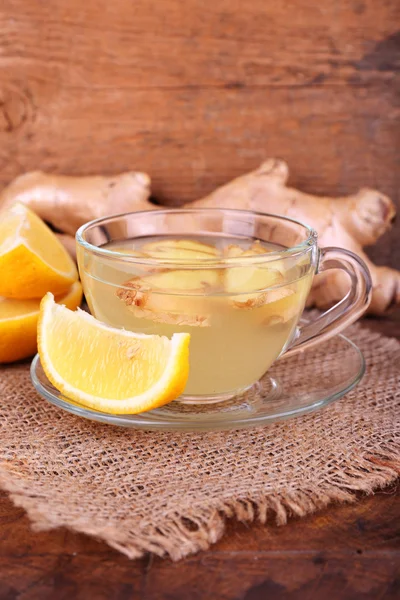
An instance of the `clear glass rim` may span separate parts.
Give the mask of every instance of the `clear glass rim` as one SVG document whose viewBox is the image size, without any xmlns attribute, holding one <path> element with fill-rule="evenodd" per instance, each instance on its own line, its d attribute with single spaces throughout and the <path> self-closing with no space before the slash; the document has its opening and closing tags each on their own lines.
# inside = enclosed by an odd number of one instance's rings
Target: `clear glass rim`
<svg viewBox="0 0 400 600">
<path fill-rule="evenodd" d="M 76 242 L 87 251 L 104 258 L 130 263 L 152 266 L 167 265 L 179 265 L 187 267 L 211 266 L 229 266 L 241 264 L 257 263 L 266 261 L 270 262 L 287 257 L 300 256 L 316 244 L 318 236 L 316 230 L 300 221 L 283 215 L 248 210 L 217 208 L 163 208 L 150 210 L 126 212 L 99 218 L 83 224 L 76 232 Z M 305 229 L 305 239 L 296 245 L 282 250 L 271 251 L 253 256 L 243 257 L 215 258 L 197 260 L 193 259 L 162 259 L 156 258 L 136 257 L 130 254 L 112 250 L 92 244 L 84 239 L 84 235 L 88 230 L 110 222 L 133 216 L 150 216 L 161 213 L 168 214 L 186 214 L 207 213 L 214 214 L 221 213 L 236 216 L 247 214 L 256 217 L 263 218 L 267 217 L 295 224 Z"/>
</svg>

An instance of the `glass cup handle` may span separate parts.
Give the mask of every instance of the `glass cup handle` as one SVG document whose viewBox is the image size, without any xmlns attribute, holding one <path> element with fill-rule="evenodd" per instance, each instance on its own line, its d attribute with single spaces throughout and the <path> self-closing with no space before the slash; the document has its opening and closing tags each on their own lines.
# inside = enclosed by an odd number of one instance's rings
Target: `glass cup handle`
<svg viewBox="0 0 400 600">
<path fill-rule="evenodd" d="M 340 269 L 349 275 L 351 283 L 350 291 L 341 300 L 314 320 L 298 327 L 297 335 L 282 356 L 289 356 L 315 345 L 334 336 L 359 318 L 367 309 L 371 300 L 372 284 L 370 273 L 364 261 L 355 254 L 347 250 L 334 247 L 328 247 L 319 250 L 319 261 L 316 274 L 332 269 Z"/>
</svg>

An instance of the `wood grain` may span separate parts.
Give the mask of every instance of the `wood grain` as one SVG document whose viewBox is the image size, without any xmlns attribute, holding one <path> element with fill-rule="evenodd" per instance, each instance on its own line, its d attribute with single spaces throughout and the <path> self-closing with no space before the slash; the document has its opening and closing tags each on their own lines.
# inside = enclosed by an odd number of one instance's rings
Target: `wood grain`
<svg viewBox="0 0 400 600">
<path fill-rule="evenodd" d="M 33 0 L 3 0 L 0 9 L 0 183 L 5 183 L 23 171 L 40 168 L 51 171 L 80 174 L 98 172 L 112 173 L 131 168 L 146 170 L 152 175 L 154 195 L 164 202 L 179 203 L 199 197 L 225 181 L 256 166 L 264 157 L 278 155 L 288 160 L 292 170 L 291 183 L 309 191 L 333 195 L 349 193 L 362 186 L 375 186 L 399 202 L 400 119 L 398 102 L 400 33 L 396 30 L 400 13 L 397 1 L 350 0 L 317 2 L 294 0 L 273 3 L 257 0 L 237 5 L 229 0 L 189 0 L 183 4 L 178 0 L 163 0 L 153 4 L 143 0 L 87 0 L 37 2 Z M 373 255 L 393 265 L 400 262 L 392 232 Z"/>
<path fill-rule="evenodd" d="M 394 487 L 356 505 L 333 507 L 315 516 L 293 521 L 285 527 L 253 525 L 249 528 L 232 522 L 227 536 L 210 550 L 177 563 L 150 557 L 137 561 L 131 561 L 101 543 L 87 537 L 62 530 L 45 533 L 32 533 L 23 511 L 13 506 L 5 496 L 0 497 L 1 566 L 0 595 L 1 600 L 99 600 L 237 600 L 296 600 L 328 598 L 332 600 L 396 600 L 400 587 L 398 572 L 399 550 L 399 494 Z"/>
</svg>

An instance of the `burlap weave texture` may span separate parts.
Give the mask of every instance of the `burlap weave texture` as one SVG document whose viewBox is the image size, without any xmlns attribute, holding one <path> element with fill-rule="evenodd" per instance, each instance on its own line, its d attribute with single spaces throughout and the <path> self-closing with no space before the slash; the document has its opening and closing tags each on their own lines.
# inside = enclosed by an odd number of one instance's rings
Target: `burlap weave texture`
<svg viewBox="0 0 400 600">
<path fill-rule="evenodd" d="M 363 350 L 367 363 L 367 372 L 361 384 L 344 398 L 319 412 L 285 422 L 248 430 L 199 433 L 146 432 L 113 427 L 83 420 L 52 407 L 36 394 L 30 382 L 28 365 L 0 368 L 0 485 L 9 492 L 13 502 L 25 508 L 35 528 L 47 529 L 62 526 L 101 538 L 133 559 L 149 551 L 175 560 L 207 547 L 223 535 L 226 519 L 233 517 L 241 520 L 285 523 L 291 515 L 303 516 L 333 502 L 354 500 L 356 491 L 371 492 L 392 482 L 400 471 L 400 430 L 398 412 L 400 401 L 400 343 L 353 325 L 348 334 Z M 315 366 L 310 369 L 310 377 L 315 375 Z"/>
</svg>

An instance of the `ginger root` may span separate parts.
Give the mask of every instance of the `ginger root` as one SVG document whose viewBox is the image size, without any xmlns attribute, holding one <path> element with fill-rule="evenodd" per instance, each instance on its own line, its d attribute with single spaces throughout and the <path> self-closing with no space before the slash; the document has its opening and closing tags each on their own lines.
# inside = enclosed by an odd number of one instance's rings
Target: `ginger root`
<svg viewBox="0 0 400 600">
<path fill-rule="evenodd" d="M 268 159 L 257 169 L 236 179 L 217 189 L 208 196 L 187 205 L 193 207 L 221 207 L 253 210 L 290 216 L 310 225 L 318 231 L 320 246 L 337 246 L 353 251 L 365 261 L 370 270 L 373 283 L 372 299 L 368 312 L 372 314 L 382 314 L 392 306 L 400 304 L 400 272 L 387 267 L 378 267 L 372 263 L 363 251 L 363 247 L 374 244 L 384 232 L 388 230 L 395 215 L 394 205 L 388 197 L 373 189 L 363 189 L 353 195 L 339 198 L 318 197 L 286 186 L 289 171 L 286 162 L 276 159 Z M 26 203 L 41 217 L 66 235 L 62 242 L 73 252 L 74 243 L 71 237 L 82 223 L 99 217 L 123 212 L 158 208 L 148 201 L 150 193 L 150 181 L 147 175 L 140 173 L 126 173 L 113 177 L 71 177 L 34 172 L 19 177 L 0 193 L 0 207 L 19 201 Z M 307 305 L 325 308 L 342 298 L 348 287 L 348 279 L 341 271 L 329 271 L 316 277 Z"/>
<path fill-rule="evenodd" d="M 60 240 L 71 254 L 75 255 L 75 242 L 74 237 L 77 229 L 83 224 L 91 220 L 113 214 L 137 210 L 147 210 L 153 206 L 148 201 L 150 194 L 150 179 L 147 174 L 139 172 L 127 172 L 112 177 L 98 176 L 85 176 L 79 177 L 49 174 L 39 171 L 33 171 L 20 176 L 10 183 L 0 194 L 0 209 L 7 207 L 15 202 L 23 202 L 45 221 L 64 234 L 60 236 Z"/>
<path fill-rule="evenodd" d="M 246 209 L 283 215 L 297 219 L 313 227 L 318 233 L 320 247 L 335 246 L 344 248 L 354 252 L 364 260 L 370 271 L 373 284 L 372 300 L 368 310 L 370 314 L 382 314 L 392 306 L 400 304 L 400 271 L 386 267 L 379 267 L 373 264 L 363 251 L 364 246 L 374 244 L 390 227 L 395 215 L 395 207 L 389 198 L 377 191 L 365 188 L 353 195 L 337 198 L 314 196 L 286 186 L 289 173 L 288 166 L 283 160 L 269 159 L 254 171 L 238 178 L 219 188 L 203 199 L 193 202 L 190 206 L 205 207 L 218 207 Z M 348 290 L 348 279 L 344 273 L 334 270 L 317 276 L 307 302 L 308 306 L 326 308 L 341 299 Z"/>
</svg>

